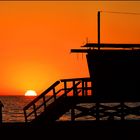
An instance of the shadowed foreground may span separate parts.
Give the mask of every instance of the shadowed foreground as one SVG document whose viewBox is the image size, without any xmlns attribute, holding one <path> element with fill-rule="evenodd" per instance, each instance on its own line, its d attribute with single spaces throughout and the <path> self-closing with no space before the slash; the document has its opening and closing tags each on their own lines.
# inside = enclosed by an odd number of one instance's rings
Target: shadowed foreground
<svg viewBox="0 0 140 140">
<path fill-rule="evenodd" d="M 38 138 L 36 137 L 41 138 L 52 139 L 73 139 L 77 138 L 94 139 L 94 138 L 103 139 L 109 138 L 110 139 L 120 139 L 125 138 L 123 139 L 132 138 L 138 138 L 140 133 L 140 121 L 98 121 L 100 122 L 94 121 L 77 121 L 73 122 L 69 121 L 65 121 L 63 122 L 55 122 L 53 125 L 49 126 L 41 126 L 31 127 L 27 126 L 23 123 L 3 123 L 0 128 L 0 132 L 2 135 L 0 136 L 8 137 L 9 139 L 9 135 L 14 138 Z M 6 133 L 7 135 L 3 134 Z M 19 135 L 19 136 L 17 135 L 18 133 Z"/>
</svg>

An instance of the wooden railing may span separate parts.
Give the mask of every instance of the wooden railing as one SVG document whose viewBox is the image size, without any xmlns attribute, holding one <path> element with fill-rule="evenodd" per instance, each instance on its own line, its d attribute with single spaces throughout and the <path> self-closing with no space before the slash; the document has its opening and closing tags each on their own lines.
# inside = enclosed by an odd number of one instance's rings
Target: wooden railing
<svg viewBox="0 0 140 140">
<path fill-rule="evenodd" d="M 78 80 L 79 81 L 81 82 L 79 87 L 76 88 L 80 90 L 81 90 L 81 94 L 77 94 L 80 96 L 87 96 L 92 94 L 87 91 L 91 91 L 92 84 L 90 78 L 75 78 L 71 79 L 61 79 L 61 82 L 63 82 L 65 92 L 68 88 L 69 89 L 71 83 L 73 88 L 75 84 Z M 76 92 L 74 91 L 77 91 L 73 89 L 72 97 L 73 96 L 75 96 Z"/>
<path fill-rule="evenodd" d="M 59 81 L 57 81 L 53 84 L 46 90 L 41 94 L 34 99 L 33 101 L 26 105 L 23 109 L 25 118 L 25 122 L 29 122 L 38 117 L 41 113 L 45 111 L 47 106 L 52 103 L 56 101 L 57 99 L 63 95 L 68 96 L 91 96 L 91 93 L 87 91 L 91 91 L 92 84 L 91 83 L 90 78 L 74 78 L 72 79 L 62 79 Z"/>
</svg>

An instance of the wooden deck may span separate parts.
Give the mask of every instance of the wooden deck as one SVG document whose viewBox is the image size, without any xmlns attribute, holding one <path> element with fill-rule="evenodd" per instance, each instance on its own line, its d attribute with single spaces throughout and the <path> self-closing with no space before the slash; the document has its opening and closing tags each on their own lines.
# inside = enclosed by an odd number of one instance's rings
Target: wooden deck
<svg viewBox="0 0 140 140">
<path fill-rule="evenodd" d="M 39 96 L 32 101 L 32 102 L 25 106 L 23 110 L 24 110 L 25 120 L 26 124 L 31 125 L 44 125 L 52 123 L 58 119 L 66 112 L 71 109 L 71 117 L 73 121 L 74 119 L 74 108 L 76 104 L 81 102 L 81 100 L 85 100 L 89 102 L 87 99 L 87 97 L 91 97 L 92 96 L 91 89 L 91 83 L 90 78 L 76 78 L 74 79 L 63 79 L 59 81 L 57 81 L 53 84 Z M 50 94 L 51 93 L 52 95 L 50 96 L 46 96 Z M 86 97 L 86 98 L 82 98 L 82 97 Z"/>
<path fill-rule="evenodd" d="M 99 100 L 97 94 L 94 94 L 92 86 L 93 86 L 93 84 L 90 78 L 77 78 L 73 79 L 64 79 L 60 81 L 57 81 L 44 92 L 30 103 L 26 106 L 24 108 L 25 121 L 26 125 L 36 127 L 40 126 L 42 127 L 47 125 L 48 126 L 55 124 L 56 121 L 64 114 L 68 111 L 70 111 L 71 115 L 71 121 L 75 121 L 80 117 L 84 117 L 87 115 L 89 115 L 93 117 L 95 122 L 96 121 L 100 121 L 105 120 L 104 119 L 108 121 L 111 120 L 127 120 L 127 117 L 130 115 L 140 116 L 140 104 L 133 106 L 130 105 L 121 100 L 113 100 L 114 98 L 113 99 L 107 100 L 106 96 L 100 96 L 105 98 L 105 100 Z M 88 107 L 82 106 L 82 103 L 91 103 L 92 107 Z M 45 96 L 51 92 L 52 93 L 53 92 L 52 96 Z M 111 106 L 107 103 L 118 103 L 116 104 Z M 57 87 L 60 85 L 61 89 Z M 76 111 L 77 109 L 79 112 L 78 114 Z M 134 100 L 131 101 L 135 104 Z M 135 100 L 135 101 L 139 101 L 140 100 Z"/>
</svg>

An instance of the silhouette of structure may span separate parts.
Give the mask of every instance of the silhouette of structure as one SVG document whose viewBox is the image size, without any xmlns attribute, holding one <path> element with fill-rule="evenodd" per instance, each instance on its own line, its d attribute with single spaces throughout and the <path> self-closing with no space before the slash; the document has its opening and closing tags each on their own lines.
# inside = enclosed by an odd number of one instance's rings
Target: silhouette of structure
<svg viewBox="0 0 140 140">
<path fill-rule="evenodd" d="M 132 105 L 129 103 L 135 103 L 140 101 L 140 44 L 106 44 L 100 43 L 100 12 L 98 12 L 98 43 L 88 43 L 84 45 L 82 49 L 71 49 L 71 53 L 86 53 L 90 77 L 88 78 L 82 78 L 64 79 L 57 81 L 46 90 L 42 94 L 37 97 L 23 109 L 26 123 L 32 125 L 41 125 L 52 124 L 57 120 L 65 113 L 71 109 L 71 121 L 74 121 L 76 118 L 88 115 L 93 116 L 94 120 L 97 121 L 106 119 L 107 120 L 123 120 L 127 119 L 127 116 L 132 115 L 140 116 L 140 105 Z M 83 107 L 80 103 L 90 103 L 93 105 L 90 107 Z M 75 110 L 80 111 L 77 114 Z"/>
<path fill-rule="evenodd" d="M 4 106 L 2 102 L 0 100 L 0 124 L 2 124 L 2 109 Z"/>
</svg>

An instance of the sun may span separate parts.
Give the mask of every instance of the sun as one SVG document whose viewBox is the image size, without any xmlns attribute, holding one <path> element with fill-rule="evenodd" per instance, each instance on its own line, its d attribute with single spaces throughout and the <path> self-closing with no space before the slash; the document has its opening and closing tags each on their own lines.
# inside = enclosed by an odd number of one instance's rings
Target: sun
<svg viewBox="0 0 140 140">
<path fill-rule="evenodd" d="M 25 96 L 37 96 L 37 93 L 33 90 L 27 90 L 25 94 Z"/>
</svg>

